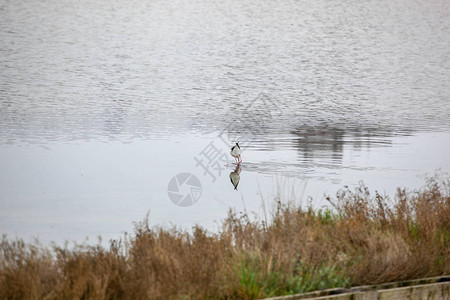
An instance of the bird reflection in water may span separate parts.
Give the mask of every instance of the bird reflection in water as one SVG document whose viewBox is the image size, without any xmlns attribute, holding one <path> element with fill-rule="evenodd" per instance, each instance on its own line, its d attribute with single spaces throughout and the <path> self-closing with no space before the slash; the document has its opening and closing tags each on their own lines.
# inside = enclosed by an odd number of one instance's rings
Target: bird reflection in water
<svg viewBox="0 0 450 300">
<path fill-rule="evenodd" d="M 234 171 L 230 173 L 229 177 L 230 177 L 231 182 L 233 185 L 235 190 L 237 190 L 238 185 L 240 180 L 240 174 L 242 170 L 239 163 L 237 165 Z"/>
</svg>

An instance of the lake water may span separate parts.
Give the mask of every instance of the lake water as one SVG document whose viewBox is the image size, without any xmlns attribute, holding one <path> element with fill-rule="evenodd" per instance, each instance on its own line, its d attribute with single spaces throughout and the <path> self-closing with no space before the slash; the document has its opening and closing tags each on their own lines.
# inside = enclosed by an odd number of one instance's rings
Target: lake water
<svg viewBox="0 0 450 300">
<path fill-rule="evenodd" d="M 140 0 L 90 1 L 2 1 L 0 10 L 0 232 L 29 240 L 37 236 L 42 242 L 71 240 L 82 241 L 88 236 L 91 242 L 100 234 L 106 240 L 132 231 L 134 221 L 141 221 L 148 211 L 151 225 L 190 227 L 196 223 L 215 231 L 230 207 L 263 218 L 273 205 L 274 195 L 320 208 L 327 204 L 324 195 L 333 195 L 343 186 L 356 187 L 361 179 L 371 190 L 393 195 L 397 186 L 416 188 L 423 185 L 425 173 L 431 175 L 439 168 L 444 172 L 450 172 L 450 2 L 446 0 L 353 1 L 349 0 L 269 1 L 265 0 L 179 1 Z M 229 178 L 236 165 L 229 152 L 234 142 L 240 142 L 243 152 L 238 189 L 234 190 Z M 193 205 L 185 207 L 173 203 L 174 196 L 192 195 Z M 198 179 L 199 184 L 181 184 L 179 175 L 183 173 Z M 174 182 L 180 183 L 180 190 L 171 192 Z"/>
</svg>

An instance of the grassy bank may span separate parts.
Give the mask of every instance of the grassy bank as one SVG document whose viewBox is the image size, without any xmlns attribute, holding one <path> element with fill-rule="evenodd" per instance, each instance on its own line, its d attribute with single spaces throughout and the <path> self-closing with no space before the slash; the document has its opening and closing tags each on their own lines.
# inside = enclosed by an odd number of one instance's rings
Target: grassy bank
<svg viewBox="0 0 450 300">
<path fill-rule="evenodd" d="M 108 249 L 98 246 L 80 246 L 72 248 L 50 247 L 26 244 L 21 241 L 12 241 L 3 236 L 0 247 L 0 299 L 250 299 L 330 288 L 404 280 L 437 275 L 450 274 L 450 179 L 429 178 L 421 190 L 410 192 L 400 188 L 395 198 L 391 199 L 377 194 L 371 195 L 363 185 L 355 191 L 345 190 L 329 201 L 334 209 L 324 210 L 297 207 L 279 201 L 268 224 L 250 220 L 248 216 L 230 212 L 218 234 L 212 234 L 197 226 L 190 233 L 176 229 L 150 228 L 146 220 L 137 224 L 133 235 L 126 239 L 111 241 Z"/>
</svg>

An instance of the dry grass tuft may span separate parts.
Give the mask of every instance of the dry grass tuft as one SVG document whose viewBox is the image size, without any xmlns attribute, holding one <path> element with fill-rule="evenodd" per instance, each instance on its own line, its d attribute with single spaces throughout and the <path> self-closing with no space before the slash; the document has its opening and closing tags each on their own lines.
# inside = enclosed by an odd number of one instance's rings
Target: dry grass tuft
<svg viewBox="0 0 450 300">
<path fill-rule="evenodd" d="M 219 233 L 213 235 L 197 225 L 190 233 L 179 229 L 149 228 L 147 219 L 136 225 L 132 238 L 111 241 L 108 249 L 98 246 L 77 246 L 71 249 L 54 246 L 50 248 L 37 244 L 25 244 L 22 240 L 10 241 L 4 236 L 0 245 L 0 298 L 5 299 L 250 299 L 303 292 L 327 288 L 413 279 L 421 277 L 450 274 L 450 180 L 436 176 L 428 179 L 424 188 L 413 193 L 400 188 L 394 200 L 376 193 L 373 197 L 365 186 L 361 186 L 356 191 L 342 190 L 332 202 L 334 208 L 329 210 L 304 209 L 278 201 L 269 224 L 250 220 L 247 215 L 230 212 Z"/>
</svg>

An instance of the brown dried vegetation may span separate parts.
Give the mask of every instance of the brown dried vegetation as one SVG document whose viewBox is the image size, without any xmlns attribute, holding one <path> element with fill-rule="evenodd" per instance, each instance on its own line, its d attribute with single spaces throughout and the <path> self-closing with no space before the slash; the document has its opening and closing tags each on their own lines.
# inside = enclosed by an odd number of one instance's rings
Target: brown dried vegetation
<svg viewBox="0 0 450 300">
<path fill-rule="evenodd" d="M 244 214 L 230 213 L 219 233 L 213 234 L 198 226 L 190 232 L 176 229 L 149 228 L 147 220 L 137 224 L 133 236 L 110 242 L 109 249 L 100 246 L 48 247 L 37 244 L 25 244 L 22 240 L 10 241 L 4 236 L 0 245 L 0 299 L 247 299 L 311 291 L 317 289 L 395 281 L 450 274 L 450 180 L 435 177 L 427 180 L 426 186 L 419 191 L 409 192 L 400 188 L 394 200 L 377 194 L 373 197 L 363 185 L 355 191 L 342 190 L 332 202 L 334 209 L 324 210 L 303 209 L 289 203 L 283 204 L 279 201 L 269 224 L 251 220 Z"/>
</svg>

